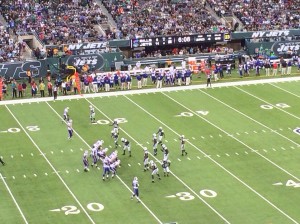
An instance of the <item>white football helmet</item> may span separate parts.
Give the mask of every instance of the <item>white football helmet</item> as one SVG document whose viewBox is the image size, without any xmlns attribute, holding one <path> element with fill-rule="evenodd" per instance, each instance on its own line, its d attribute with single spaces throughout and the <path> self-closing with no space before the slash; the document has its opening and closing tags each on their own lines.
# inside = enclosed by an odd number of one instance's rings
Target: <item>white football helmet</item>
<svg viewBox="0 0 300 224">
<path fill-rule="evenodd" d="M 92 109 L 92 105 L 90 105 L 89 108 Z"/>
<path fill-rule="evenodd" d="M 153 137 L 156 137 L 156 133 L 155 134 L 154 132 Z"/>
<path fill-rule="evenodd" d="M 183 135 L 180 137 L 185 138 L 185 136 Z"/>
<path fill-rule="evenodd" d="M 136 177 L 133 178 L 135 179 L 133 180 L 138 181 L 138 178 Z"/>
<path fill-rule="evenodd" d="M 162 130 L 162 127 L 159 127 L 159 130 Z"/>
<path fill-rule="evenodd" d="M 126 140 L 123 138 L 121 138 L 121 141 L 124 142 Z"/>
</svg>

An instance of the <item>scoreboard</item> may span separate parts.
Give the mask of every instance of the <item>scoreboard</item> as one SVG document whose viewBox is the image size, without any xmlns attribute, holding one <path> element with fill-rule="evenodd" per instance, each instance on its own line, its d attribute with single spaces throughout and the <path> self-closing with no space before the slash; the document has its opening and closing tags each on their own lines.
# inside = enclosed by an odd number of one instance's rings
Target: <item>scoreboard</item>
<svg viewBox="0 0 300 224">
<path fill-rule="evenodd" d="M 219 42 L 230 41 L 231 37 L 230 33 L 213 33 L 211 34 L 197 34 L 193 35 L 171 36 L 163 36 L 151 38 L 140 38 L 132 39 L 130 40 L 131 48 L 142 47 L 148 47 L 161 46 L 170 45 L 187 44 L 200 43 L 215 42 Z"/>
</svg>

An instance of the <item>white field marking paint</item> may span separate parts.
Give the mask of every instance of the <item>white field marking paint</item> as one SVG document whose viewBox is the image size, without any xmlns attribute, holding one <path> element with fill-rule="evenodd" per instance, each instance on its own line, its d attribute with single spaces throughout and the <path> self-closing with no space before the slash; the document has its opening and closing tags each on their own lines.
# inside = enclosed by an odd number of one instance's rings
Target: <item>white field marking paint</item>
<svg viewBox="0 0 300 224">
<path fill-rule="evenodd" d="M 21 154 L 21 157 L 23 157 L 23 154 Z"/>
<path fill-rule="evenodd" d="M 292 146 L 290 146 L 291 149 L 296 149 Z"/>
<path fill-rule="evenodd" d="M 68 186 L 61 176 L 58 174 L 56 169 L 55 168 L 43 153 L 39 147 L 31 137 L 27 131 L 21 124 L 19 121 L 7 106 L 6 107 L 7 109 L 11 115 L 19 125 L 24 132 L 33 144 L 42 155 L 46 161 L 52 169 L 56 174 L 65 187 L 81 208 L 84 212 L 88 218 L 91 222 L 91 223 L 95 224 L 95 223 L 91 217 L 87 212 L 83 206 L 79 201 L 77 198 Z M 45 174 L 46 176 L 46 173 Z"/>
<path fill-rule="evenodd" d="M 79 169 L 75 170 L 79 173 L 80 172 Z"/>
<path fill-rule="evenodd" d="M 203 139 L 205 139 L 205 137 L 203 136 L 200 137 Z"/>
<path fill-rule="evenodd" d="M 45 176 L 48 176 L 48 173 L 45 173 Z"/>
<path fill-rule="evenodd" d="M 139 166 L 142 166 L 140 165 L 142 164 L 138 163 Z"/>
<path fill-rule="evenodd" d="M 227 152 L 225 155 L 229 157 L 230 156 Z"/>
<path fill-rule="evenodd" d="M 214 208 L 200 196 L 190 187 L 177 176 L 171 171 L 169 172 L 180 182 L 187 188 L 197 197 L 213 211 L 226 223 L 230 224 L 231 223 L 227 220 Z M 104 116 L 109 120 L 112 122 L 112 119 L 111 119 L 96 106 L 89 100 L 86 98 L 85 98 L 90 104 Z M 139 142 L 130 135 L 124 129 L 120 128 L 125 134 L 135 142 L 137 143 Z M 161 163 L 153 154 L 149 152 L 149 153 L 154 160 L 161 164 Z M 150 210 L 147 206 L 143 204 L 154 217 L 161 223 L 162 223 Z M 123 95 L 125 98 L 134 103 L 136 102 L 134 102 L 125 95 Z M 144 150 L 143 146 L 142 149 L 143 150 Z M 179 134 L 176 135 L 180 136 Z M 119 178 L 118 175 L 117 177 Z M 200 157 L 199 158 L 200 160 Z"/>
<path fill-rule="evenodd" d="M 195 137 L 192 137 L 193 140 L 195 140 Z"/>
<path fill-rule="evenodd" d="M 287 150 L 283 147 L 281 147 L 282 150 Z"/>
<path fill-rule="evenodd" d="M 240 154 L 236 152 L 235 154 L 238 155 Z"/>
<path fill-rule="evenodd" d="M 181 161 L 179 157 L 178 160 L 179 161 Z"/>
<path fill-rule="evenodd" d="M 132 165 L 128 164 L 129 167 L 132 167 L 130 166 Z"/>
<path fill-rule="evenodd" d="M 268 102 L 269 101 L 263 100 L 263 99 L 252 94 L 240 88 L 235 86 L 235 88 L 253 97 L 254 98 L 258 99 L 258 100 L 263 102 L 281 111 L 282 112 L 287 114 L 299 120 L 300 120 L 300 117 L 297 116 L 291 113 L 290 113 L 283 109 L 275 105 Z"/>
<path fill-rule="evenodd" d="M 215 97 L 210 95 L 203 91 L 199 89 L 199 91 L 203 93 L 213 99 L 229 108 L 242 115 L 252 121 L 267 129 L 272 132 L 276 134 L 289 141 L 298 146 L 299 144 L 296 142 L 292 140 L 280 133 L 276 131 L 262 123 L 249 116 L 238 110 L 229 105 Z M 267 131 L 263 130 L 261 131 L 265 132 Z M 281 110 L 283 109 L 279 108 L 277 108 Z M 200 115 L 199 117 L 201 117 Z M 204 117 L 203 119 L 205 119 Z"/>
<path fill-rule="evenodd" d="M 219 133 L 219 137 L 222 137 L 221 133 L 220 135 Z"/>
<path fill-rule="evenodd" d="M 168 142 L 168 140 L 165 140 L 165 142 Z M 175 141 L 177 141 L 176 139 Z"/>
<path fill-rule="evenodd" d="M 245 153 L 246 154 L 248 155 L 248 152 L 246 150 Z"/>
<path fill-rule="evenodd" d="M 140 198 L 140 202 L 149 213 L 157 220 L 159 224 L 163 224 L 163 223 L 148 207 Z M 115 175 L 122 184 L 133 194 L 133 192 L 129 186 L 117 175 Z M 46 102 L 47 104 L 58 117 L 63 121 L 64 121 L 59 113 L 47 102 Z M 82 141 L 83 142 L 89 147 L 91 146 L 73 129 L 73 131 Z M 87 99 L 86 99 L 90 104 L 91 105 L 95 108 L 100 112 L 103 114 L 92 102 Z M 105 115 L 112 123 L 113 121 L 113 120 L 109 118 Z M 86 211 L 82 206 L 81 204 L 80 204 L 84 211 L 86 212 Z M 145 147 L 141 146 L 143 149 L 144 151 L 144 148 Z M 80 148 L 81 151 L 84 151 L 82 150 L 84 149 Z M 120 130 L 122 130 L 121 127 Z M 125 132 L 124 132 L 125 134 L 127 133 Z M 136 143 L 138 143 L 137 140 Z M 119 146 L 121 147 L 120 144 Z"/>
<path fill-rule="evenodd" d="M 2 180 L 5 186 L 11 197 L 17 208 L 23 219 L 26 224 L 28 224 L 28 222 L 25 216 L 17 202 L 10 189 L 8 185 L 3 177 L 1 173 L 0 172 L 0 177 Z M 15 179 L 14 175 L 13 178 L 14 179 Z"/>
<path fill-rule="evenodd" d="M 281 128 L 278 129 L 281 131 L 283 131 L 283 129 Z"/>
<path fill-rule="evenodd" d="M 279 186 L 284 184 L 280 182 L 272 184 L 275 186 Z"/>
<path fill-rule="evenodd" d="M 11 156 L 12 160 L 14 156 L 12 154 Z"/>
<path fill-rule="evenodd" d="M 217 157 L 219 157 L 221 156 L 217 154 Z"/>
<path fill-rule="evenodd" d="M 239 136 L 240 134 L 239 133 L 235 133 Z"/>
<path fill-rule="evenodd" d="M 213 138 L 212 134 L 211 136 L 210 134 L 210 138 Z"/>
<path fill-rule="evenodd" d="M 51 151 L 51 155 L 52 154 L 55 152 Z"/>
<path fill-rule="evenodd" d="M 211 122 L 205 118 L 200 116 L 192 110 L 164 93 L 161 93 L 173 101 L 180 105 L 184 108 L 200 118 L 210 124 L 214 127 L 226 134 L 238 142 L 243 145 L 247 148 L 254 152 L 276 167 L 295 179 L 300 182 L 300 178 L 297 177 L 292 174 L 265 156 L 260 153 L 256 150 L 253 149 L 253 148 L 237 138 L 231 135 L 227 132 L 218 126 Z M 298 146 L 300 146 L 298 143 L 294 142 L 286 137 L 276 132 L 274 132 L 281 136 L 290 141 L 294 143 Z M 222 103 L 223 105 L 224 103 L 222 101 L 218 100 L 217 101 Z M 258 123 L 260 123 L 250 118 L 248 118 Z M 270 128 L 262 124 L 265 127 L 269 129 L 271 129 Z M 244 113 L 238 112 L 242 114 Z M 262 196 L 261 194 L 262 198 L 265 198 Z M 244 116 L 248 117 L 247 115 Z M 164 123 L 162 122 L 161 122 L 162 124 Z M 239 87 L 234 87 L 237 88 Z"/>
<path fill-rule="evenodd" d="M 198 159 L 202 159 L 198 156 L 197 157 Z"/>
<path fill-rule="evenodd" d="M 267 150 L 265 149 L 262 150 L 267 153 Z"/>
<path fill-rule="evenodd" d="M 33 156 L 33 153 L 31 153 L 31 156 Z"/>
<path fill-rule="evenodd" d="M 147 142 L 145 143 L 149 144 L 151 143 Z"/>
<path fill-rule="evenodd" d="M 189 160 L 191 160 L 191 158 L 189 157 L 186 158 Z"/>
<path fill-rule="evenodd" d="M 175 142 L 177 142 L 177 139 L 174 139 Z"/>
<path fill-rule="evenodd" d="M 37 174 L 34 174 L 35 177 L 37 177 Z"/>
<path fill-rule="evenodd" d="M 254 130 L 253 132 L 256 133 L 258 132 Z"/>
<path fill-rule="evenodd" d="M 66 171 L 67 175 L 69 172 L 67 169 Z"/>
<path fill-rule="evenodd" d="M 274 151 L 276 151 L 276 149 L 274 148 L 271 149 Z"/>
<path fill-rule="evenodd" d="M 24 173 L 23 177 L 26 178 L 26 175 Z"/>
<path fill-rule="evenodd" d="M 286 217 L 295 223 L 299 223 L 296 221 L 282 210 L 258 192 L 255 190 L 250 186 L 228 170 L 219 163 L 210 157 L 209 159 L 229 174 L 245 186 L 271 206 Z M 214 124 L 205 118 L 200 116 L 192 110 L 189 108 L 185 106 L 171 97 L 164 93 L 161 93 L 170 99 L 174 102 L 180 105 L 195 115 L 199 117 L 205 121 L 221 131 L 226 134 L 229 135 L 227 132 L 218 126 Z M 300 182 L 299 178 L 296 177 L 275 163 L 258 152 L 254 152 L 256 153 L 287 174 L 288 174 Z M 147 111 L 143 108 L 142 107 L 143 110 L 162 124 L 174 133 L 178 135 L 174 130 L 165 124 Z M 251 147 L 246 144 L 235 137 L 231 136 L 234 139 L 243 145 L 252 150 L 253 150 Z M 203 154 L 206 155 L 206 153 L 190 142 L 187 142 L 191 145 L 197 150 Z M 138 106 L 141 108 L 139 105 Z"/>
<path fill-rule="evenodd" d="M 245 132 L 245 134 L 250 134 L 247 132 Z"/>
<path fill-rule="evenodd" d="M 262 132 L 266 133 L 266 132 L 263 128 Z"/>
<path fill-rule="evenodd" d="M 71 152 L 73 152 L 73 149 L 70 149 Z"/>
</svg>

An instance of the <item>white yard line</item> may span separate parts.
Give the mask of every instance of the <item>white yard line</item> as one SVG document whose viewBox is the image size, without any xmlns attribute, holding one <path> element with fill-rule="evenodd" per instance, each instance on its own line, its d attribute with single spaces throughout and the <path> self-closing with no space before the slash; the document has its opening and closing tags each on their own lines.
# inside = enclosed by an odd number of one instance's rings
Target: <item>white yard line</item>
<svg viewBox="0 0 300 224">
<path fill-rule="evenodd" d="M 33 144 L 38 150 L 40 153 L 44 158 L 49 165 L 56 174 L 65 187 L 71 195 L 73 198 L 81 208 L 86 215 L 90 221 L 91 223 L 95 224 L 94 220 L 93 220 L 84 207 L 77 198 L 71 190 L 63 179 L 59 174 L 55 168 L 43 153 L 39 147 L 31 137 L 26 130 L 15 116 L 7 106 L 6 107 L 7 109 L 11 115 L 15 120 L 27 136 Z"/>
<path fill-rule="evenodd" d="M 10 195 L 15 204 L 21 215 L 25 223 L 28 224 L 28 222 L 25 216 L 17 202 L 10 189 L 4 178 L 0 172 L 0 177 L 2 180 Z"/>
<path fill-rule="evenodd" d="M 245 93 L 254 98 L 258 99 L 258 100 L 263 102 L 269 105 L 270 105 L 275 108 L 295 118 L 299 120 L 300 120 L 300 117 L 297 116 L 293 114 L 288 112 L 281 108 L 271 103 L 270 103 L 267 101 L 248 92 L 240 88 L 235 86 L 236 89 L 240 90 L 240 91 Z"/>
<path fill-rule="evenodd" d="M 192 189 L 184 182 L 170 170 L 170 173 L 180 182 L 196 196 L 205 204 L 221 218 L 224 222 L 229 224 L 230 222 L 214 208 L 202 198 Z M 87 98 L 86 101 L 87 101 L 97 110 L 110 121 L 113 122 L 113 120 L 109 117 L 95 105 L 89 100 Z M 135 142 L 144 150 L 143 146 L 139 144 L 140 143 L 127 132 L 124 129 L 120 128 L 123 132 Z M 156 161 L 160 163 L 160 161 L 154 156 L 149 151 L 149 153 Z M 127 96 L 125 96 L 127 99 L 131 101 Z"/>
<path fill-rule="evenodd" d="M 250 186 L 224 167 L 219 163 L 207 155 L 207 154 L 192 143 L 188 141 L 187 142 L 209 159 L 214 163 L 233 177 L 253 192 L 278 211 L 293 222 L 297 223 L 299 223 L 279 208 Z M 126 98 L 131 102 L 160 123 L 166 127 L 175 134 L 179 136 L 181 135 L 178 133 L 166 124 L 153 115 L 135 102 L 126 96 L 123 96 Z M 166 94 L 162 93 L 164 95 L 170 99 L 183 107 L 188 110 L 192 113 L 201 118 L 220 130 L 221 131 L 226 134 L 229 135 L 229 133 L 228 133 L 219 127 L 207 120 L 208 119 L 203 118 L 199 115 L 190 109 L 180 103 Z M 242 144 L 251 149 L 253 149 L 251 147 L 247 146 L 247 145 L 236 138 L 232 136 L 230 136 L 240 142 Z M 279 166 L 274 163 L 271 160 L 270 162 L 279 167 Z M 298 179 L 297 178 L 290 174 L 292 176 L 296 179 Z M 262 154 L 261 156 L 265 158 Z M 284 169 L 280 167 L 280 168 L 284 170 Z M 268 161 L 269 159 L 266 158 Z"/>
<path fill-rule="evenodd" d="M 274 130 L 266 125 L 245 114 L 242 112 L 232 107 L 224 102 L 213 96 L 207 93 L 206 92 L 199 89 L 200 92 L 210 97 L 220 103 L 231 109 L 245 117 L 254 122 L 269 130 L 285 139 L 289 141 L 298 146 L 300 145 L 296 142 L 283 135 L 275 130 Z"/>
<path fill-rule="evenodd" d="M 276 85 L 270 83 L 270 85 L 281 90 L 294 96 L 298 98 L 300 98 L 300 96 L 287 90 Z"/>
<path fill-rule="evenodd" d="M 149 208 L 140 198 L 141 205 L 142 204 L 147 211 L 159 222 L 157 223 L 163 224 L 163 223 Z M 133 192 L 123 180 L 117 175 L 115 175 L 122 184 L 133 194 Z M 47 102 L 46 103 L 52 110 L 61 120 L 65 122 L 58 112 Z M 88 147 L 89 149 L 90 147 L 90 145 L 80 136 L 78 132 L 76 132 L 73 128 L 73 132 L 79 137 L 81 141 L 85 143 Z M 87 101 L 91 103 L 98 111 L 99 109 L 95 106 L 94 106 L 88 99 Z M 110 120 L 112 121 L 111 118 Z"/>
</svg>

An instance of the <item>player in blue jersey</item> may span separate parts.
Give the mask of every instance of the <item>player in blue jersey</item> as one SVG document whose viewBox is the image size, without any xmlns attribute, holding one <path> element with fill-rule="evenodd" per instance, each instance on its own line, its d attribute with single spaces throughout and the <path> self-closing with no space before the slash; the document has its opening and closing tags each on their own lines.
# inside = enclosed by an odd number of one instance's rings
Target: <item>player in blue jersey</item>
<svg viewBox="0 0 300 224">
<path fill-rule="evenodd" d="M 95 108 L 91 105 L 89 106 L 90 112 L 90 119 L 91 123 L 95 123 Z"/>
<path fill-rule="evenodd" d="M 84 170 L 86 172 L 90 171 L 89 170 L 88 165 L 89 167 L 88 156 L 88 151 L 86 150 L 83 155 L 83 159 L 82 162 L 83 160 Z"/>
<path fill-rule="evenodd" d="M 69 134 L 68 139 L 71 139 L 73 135 L 73 126 L 72 128 L 73 123 L 71 119 L 70 118 L 67 122 L 67 126 L 68 134 L 68 136 Z"/>
<path fill-rule="evenodd" d="M 135 176 L 132 182 L 133 191 L 133 195 L 131 197 L 131 201 L 135 196 L 137 200 L 139 202 L 140 202 L 139 195 L 139 187 L 138 178 L 136 177 Z"/>
<path fill-rule="evenodd" d="M 125 151 L 128 150 L 129 156 L 130 158 L 131 156 L 131 152 L 130 143 L 127 139 L 123 138 L 121 138 L 121 142 L 123 143 L 123 155 L 125 155 Z"/>
<path fill-rule="evenodd" d="M 150 168 L 152 171 L 151 175 L 152 179 L 152 183 L 156 182 L 154 180 L 154 175 L 157 175 L 158 179 L 161 180 L 159 173 L 159 170 L 157 166 L 153 160 L 151 160 L 150 163 Z"/>
<path fill-rule="evenodd" d="M 109 178 L 110 168 L 109 158 L 108 157 L 105 157 L 104 161 L 103 159 L 103 171 L 102 178 L 104 182 L 105 180 L 105 175 L 107 180 Z"/>
</svg>

